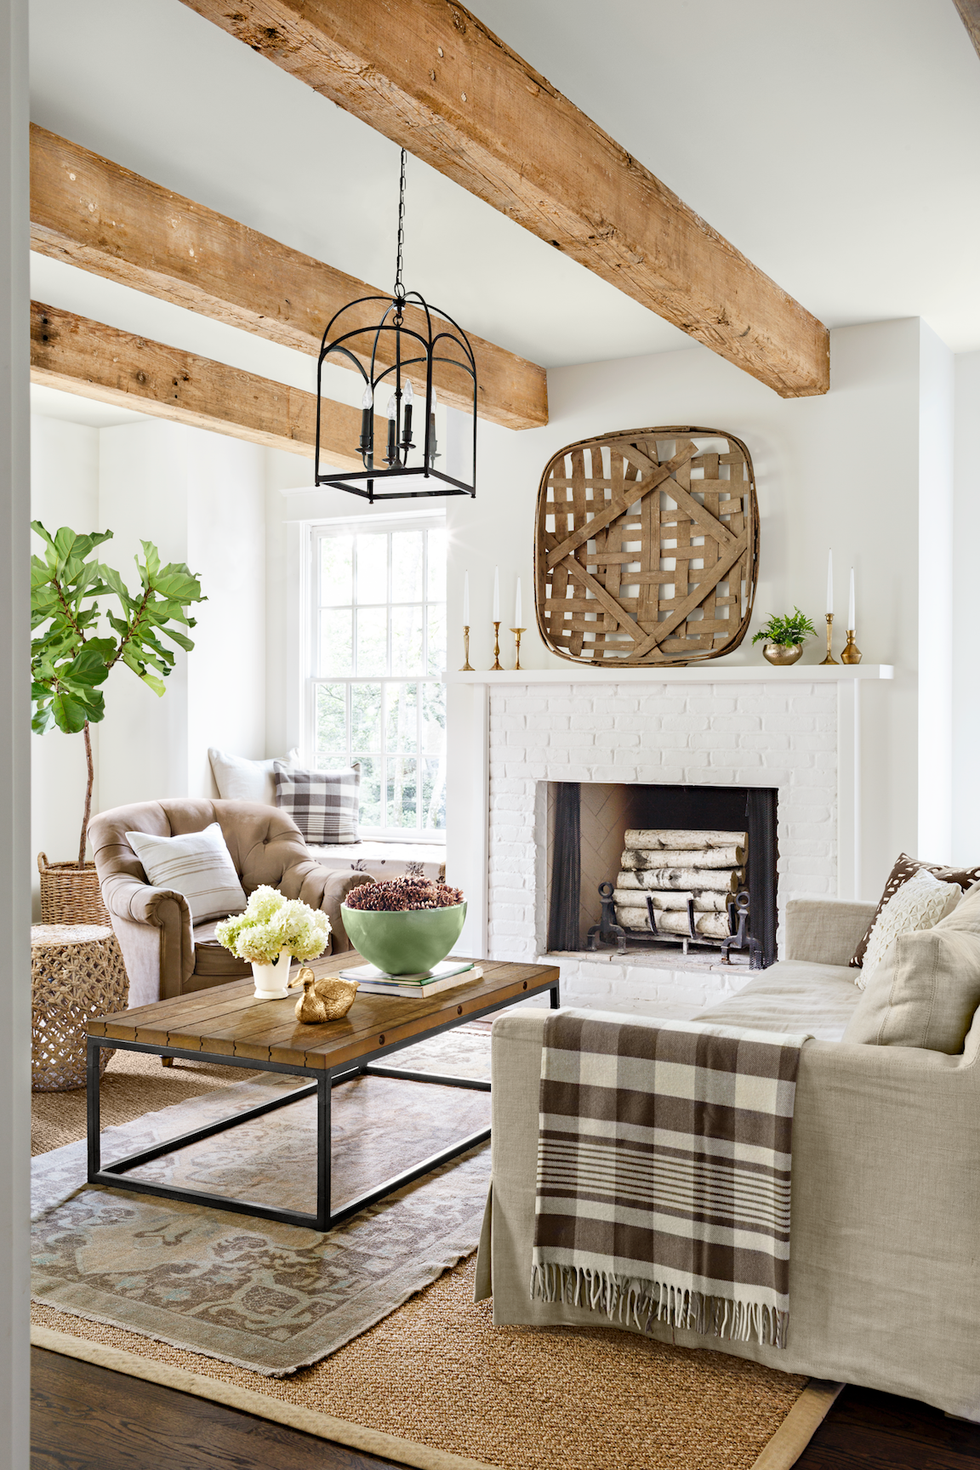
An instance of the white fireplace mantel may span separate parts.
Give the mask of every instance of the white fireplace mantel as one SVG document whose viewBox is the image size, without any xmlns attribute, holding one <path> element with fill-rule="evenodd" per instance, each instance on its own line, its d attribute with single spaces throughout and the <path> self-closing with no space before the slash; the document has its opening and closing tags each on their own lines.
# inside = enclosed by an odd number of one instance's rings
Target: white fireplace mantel
<svg viewBox="0 0 980 1470">
<path fill-rule="evenodd" d="M 442 679 L 448 684 L 515 684 L 660 683 L 664 684 L 702 682 L 708 684 L 763 682 L 767 683 L 801 682 L 810 684 L 867 680 L 889 680 L 894 678 L 894 666 L 887 664 L 849 665 L 796 664 L 782 669 L 768 665 L 713 665 L 709 663 L 665 667 L 657 666 L 617 668 L 613 665 L 599 667 L 570 661 L 565 665 L 523 669 L 453 671 L 445 672 Z"/>
</svg>

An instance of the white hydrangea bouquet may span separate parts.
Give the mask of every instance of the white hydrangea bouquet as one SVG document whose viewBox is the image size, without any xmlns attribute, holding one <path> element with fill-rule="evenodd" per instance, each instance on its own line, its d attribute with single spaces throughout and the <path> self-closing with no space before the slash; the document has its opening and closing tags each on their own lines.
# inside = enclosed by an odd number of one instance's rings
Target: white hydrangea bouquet
<svg viewBox="0 0 980 1470">
<path fill-rule="evenodd" d="M 237 956 L 252 963 L 256 997 L 262 999 L 279 998 L 287 995 L 291 960 L 311 960 L 321 954 L 329 941 L 331 927 L 327 915 L 299 900 L 289 900 L 271 886 L 261 884 L 252 894 L 244 911 L 217 924 L 215 934 L 220 944 Z"/>
</svg>

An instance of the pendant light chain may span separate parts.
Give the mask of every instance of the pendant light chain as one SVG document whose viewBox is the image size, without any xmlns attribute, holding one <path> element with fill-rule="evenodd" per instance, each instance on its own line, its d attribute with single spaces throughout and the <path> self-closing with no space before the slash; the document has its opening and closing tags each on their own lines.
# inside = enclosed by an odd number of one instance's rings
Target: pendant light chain
<svg viewBox="0 0 980 1470">
<path fill-rule="evenodd" d="M 404 301 L 406 295 L 403 279 L 403 259 L 406 182 L 406 150 L 402 148 L 400 159 L 400 175 L 396 266 L 394 293 L 396 304 L 396 324 L 401 326 L 402 316 L 400 303 Z"/>
</svg>

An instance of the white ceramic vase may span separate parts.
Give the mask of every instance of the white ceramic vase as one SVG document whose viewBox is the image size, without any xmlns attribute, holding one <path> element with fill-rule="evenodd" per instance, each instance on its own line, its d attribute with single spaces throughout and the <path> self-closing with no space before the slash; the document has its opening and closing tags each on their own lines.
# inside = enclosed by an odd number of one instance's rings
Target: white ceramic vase
<svg viewBox="0 0 980 1470">
<path fill-rule="evenodd" d="M 270 964 L 252 963 L 256 999 L 276 999 L 285 997 L 288 992 L 288 984 L 292 957 L 288 949 L 283 948 L 277 961 Z"/>
</svg>

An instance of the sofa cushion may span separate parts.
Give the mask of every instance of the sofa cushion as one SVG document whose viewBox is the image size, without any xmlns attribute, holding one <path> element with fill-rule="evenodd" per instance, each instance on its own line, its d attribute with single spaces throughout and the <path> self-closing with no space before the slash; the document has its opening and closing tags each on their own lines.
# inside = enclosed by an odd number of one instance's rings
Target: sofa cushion
<svg viewBox="0 0 980 1470">
<path fill-rule="evenodd" d="M 955 910 L 933 927 L 897 937 L 870 980 L 849 1023 L 843 1039 L 849 1042 L 917 1047 L 952 1055 L 960 1054 L 980 1001 L 980 882 L 966 894 Z"/>
<path fill-rule="evenodd" d="M 852 967 L 862 967 L 866 947 L 879 914 L 884 906 L 895 894 L 901 885 L 921 869 L 925 869 L 944 882 L 955 882 L 965 891 L 980 880 L 980 868 L 962 869 L 930 864 L 911 858 L 903 852 L 899 855 L 888 878 L 873 918 L 849 962 Z"/>
<path fill-rule="evenodd" d="M 787 1032 L 807 1031 L 818 1040 L 840 1041 L 861 997 L 854 983 L 854 971 L 848 967 L 796 961 L 780 961 L 761 973 L 733 996 L 698 1013 L 693 1020 L 757 1029 Z"/>
</svg>

